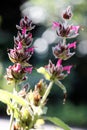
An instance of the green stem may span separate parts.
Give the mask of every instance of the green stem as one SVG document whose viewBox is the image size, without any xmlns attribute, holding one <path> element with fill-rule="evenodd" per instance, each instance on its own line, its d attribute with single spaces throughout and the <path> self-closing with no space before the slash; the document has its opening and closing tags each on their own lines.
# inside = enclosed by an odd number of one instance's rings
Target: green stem
<svg viewBox="0 0 87 130">
<path fill-rule="evenodd" d="M 35 124 L 37 119 L 39 118 L 38 115 L 35 115 L 34 118 L 29 125 L 28 129 L 30 130 L 33 126 L 34 128 L 34 124 Z"/>
<path fill-rule="evenodd" d="M 46 91 L 43 97 L 42 96 L 41 105 L 43 105 L 43 104 L 47 98 L 51 90 L 52 86 L 54 82 L 52 80 L 49 84 L 49 86 L 48 86 Z"/>
<path fill-rule="evenodd" d="M 15 81 L 14 86 L 13 93 L 15 94 L 17 86 L 18 82 L 17 84 L 17 81 Z"/>
<path fill-rule="evenodd" d="M 63 90 L 64 96 L 63 104 L 65 104 L 67 93 L 67 91 L 64 85 L 58 80 L 56 80 L 55 83 L 57 85 Z"/>
<path fill-rule="evenodd" d="M 67 44 L 66 43 L 66 37 L 64 37 L 63 40 L 63 45 Z"/>
<path fill-rule="evenodd" d="M 12 127 L 14 119 L 14 113 L 13 110 L 10 118 L 10 126 L 9 130 L 13 130 L 13 127 Z"/>
<path fill-rule="evenodd" d="M 13 109 L 11 114 L 10 121 L 10 126 L 9 130 L 13 130 L 13 127 L 12 127 L 14 119 L 14 113 Z M 16 92 L 16 87 L 17 83 L 16 81 L 13 89 L 13 93 L 15 96 Z M 14 104 L 14 100 L 12 100 L 12 104 Z"/>
</svg>

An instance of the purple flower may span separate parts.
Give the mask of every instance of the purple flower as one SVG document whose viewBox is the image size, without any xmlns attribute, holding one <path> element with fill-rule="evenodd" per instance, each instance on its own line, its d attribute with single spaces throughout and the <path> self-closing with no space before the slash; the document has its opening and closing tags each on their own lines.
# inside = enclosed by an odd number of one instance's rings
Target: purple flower
<svg viewBox="0 0 87 130">
<path fill-rule="evenodd" d="M 68 43 L 68 48 L 74 48 L 75 50 L 76 46 L 76 42 L 74 42 L 69 44 Z"/>
<path fill-rule="evenodd" d="M 68 74 L 70 74 L 70 71 L 72 67 L 72 65 L 68 65 L 70 66 L 65 66 L 63 67 L 63 71 L 67 71 Z M 56 66 L 60 67 L 62 64 L 62 60 L 60 58 L 57 62 Z"/>
<path fill-rule="evenodd" d="M 76 47 L 76 42 L 71 43 L 67 44 L 62 44 L 60 41 L 60 44 L 59 42 L 57 46 L 56 44 L 56 46 L 52 48 L 53 54 L 55 57 L 56 58 L 62 59 L 63 60 L 67 60 L 68 59 L 76 53 L 74 52 L 70 52 L 72 47 L 73 48 L 75 49 Z"/>
<path fill-rule="evenodd" d="M 15 65 L 11 67 L 12 71 L 16 73 L 20 73 L 22 69 L 22 68 L 21 64 L 18 63 L 16 64 Z"/>
<path fill-rule="evenodd" d="M 34 47 L 30 47 L 32 48 L 27 48 L 26 51 L 27 52 L 31 53 L 32 55 L 34 51 Z"/>
<path fill-rule="evenodd" d="M 60 67 L 62 63 L 62 60 L 60 59 L 58 60 L 56 65 L 58 66 L 56 67 Z"/>
<path fill-rule="evenodd" d="M 22 50 L 23 47 L 21 42 L 19 42 L 17 48 L 17 50 Z"/>
<path fill-rule="evenodd" d="M 29 47 L 31 44 L 33 40 L 32 38 L 32 34 L 30 33 L 29 33 L 25 35 L 22 35 L 19 31 L 16 38 L 15 36 L 14 38 L 14 42 L 17 47 L 20 42 L 24 47 Z"/>
<path fill-rule="evenodd" d="M 58 27 L 60 27 L 60 23 L 59 22 L 55 22 L 54 20 L 52 28 L 55 29 Z"/>
<path fill-rule="evenodd" d="M 63 80 L 67 75 L 68 74 L 70 73 L 70 68 L 71 70 L 72 66 L 64 66 L 63 68 L 62 64 L 62 60 L 60 59 L 58 60 L 56 65 L 53 64 L 51 60 L 49 60 L 49 64 L 46 66 L 45 67 L 51 78 L 49 79 L 53 80 L 58 79 L 59 80 Z M 65 74 L 65 72 L 66 72 L 66 73 Z"/>
<path fill-rule="evenodd" d="M 69 5 L 66 9 L 65 11 L 64 9 L 62 16 L 65 20 L 69 20 L 72 16 L 72 14 L 71 7 Z"/>
<path fill-rule="evenodd" d="M 18 82 L 22 82 L 22 81 L 26 80 L 26 75 L 25 77 L 26 73 L 31 73 L 32 71 L 32 67 L 24 67 L 19 63 L 17 63 L 12 66 L 9 66 L 7 69 L 7 71 L 6 76 L 5 76 L 9 84 L 16 81 Z"/>
<path fill-rule="evenodd" d="M 57 35 L 61 37 L 72 38 L 73 38 L 79 35 L 78 33 L 80 26 L 76 26 L 65 24 L 67 23 L 53 22 L 53 27 L 52 28 L 56 29 Z"/>
<path fill-rule="evenodd" d="M 33 46 L 32 48 L 27 48 L 27 49 L 22 47 L 21 44 L 22 43 L 18 44 L 18 45 L 17 49 L 15 46 L 14 49 L 9 49 L 9 51 L 8 55 L 10 60 L 14 63 L 20 63 L 25 66 L 28 65 L 29 66 L 28 62 L 32 55 L 34 51 L 34 50 Z"/>
<path fill-rule="evenodd" d="M 18 63 L 16 64 L 12 65 L 14 66 L 10 66 L 7 68 L 7 72 L 5 77 L 6 77 L 8 84 L 12 84 L 11 83 L 16 81 L 20 82 L 24 80 L 25 78 L 25 73 L 22 66 L 20 66 L 22 65 Z"/>
<path fill-rule="evenodd" d="M 28 73 L 32 73 L 32 71 L 33 67 L 25 67 L 24 70 L 24 72 Z"/>
<path fill-rule="evenodd" d="M 63 67 L 63 69 L 65 72 L 66 70 L 69 75 L 70 73 L 70 71 L 72 67 L 72 65 L 67 66 Z"/>
<path fill-rule="evenodd" d="M 31 20 L 26 16 L 20 20 L 20 25 L 18 25 L 20 26 L 16 25 L 17 29 L 22 30 L 22 34 L 25 35 L 27 31 L 29 31 L 33 29 L 34 29 L 35 26 L 33 25 Z"/>
<path fill-rule="evenodd" d="M 71 26 L 71 30 L 75 32 L 75 34 L 77 34 L 79 30 L 80 26 Z"/>
</svg>

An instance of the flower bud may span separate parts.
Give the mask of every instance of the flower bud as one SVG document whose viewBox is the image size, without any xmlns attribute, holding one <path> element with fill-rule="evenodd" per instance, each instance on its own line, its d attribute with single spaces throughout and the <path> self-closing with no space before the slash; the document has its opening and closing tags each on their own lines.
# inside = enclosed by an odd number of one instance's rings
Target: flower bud
<svg viewBox="0 0 87 130">
<path fill-rule="evenodd" d="M 16 81 L 21 82 L 25 79 L 27 79 L 25 77 L 26 71 L 25 73 L 24 69 L 21 64 L 17 63 L 12 66 L 10 66 L 7 68 L 7 72 L 6 76 L 5 76 L 8 82 L 8 84 L 9 84 Z"/>
<path fill-rule="evenodd" d="M 47 85 L 43 80 L 42 78 L 37 84 L 35 87 L 35 91 L 38 91 L 40 93 L 41 97 L 43 96 L 47 88 Z"/>
<path fill-rule="evenodd" d="M 72 42 L 74 43 L 66 44 L 58 43 L 58 45 L 56 45 L 56 46 L 52 48 L 53 54 L 55 57 L 56 58 L 62 59 L 63 60 L 67 60 L 68 59 L 76 53 L 74 52 L 70 52 L 70 49 L 73 48 L 75 49 L 76 47 L 76 42 Z"/>
<path fill-rule="evenodd" d="M 23 47 L 27 47 L 31 45 L 33 40 L 32 37 L 32 33 L 29 32 L 28 34 L 24 35 L 23 35 L 18 31 L 17 37 L 14 37 L 14 42 L 16 45 L 17 47 L 19 43 L 21 43 Z"/>
<path fill-rule="evenodd" d="M 22 34 L 25 35 L 27 31 L 33 30 L 32 29 L 36 26 L 33 25 L 31 20 L 26 16 L 20 20 L 20 25 L 18 25 L 20 26 L 16 25 L 17 29 L 22 30 Z"/>
<path fill-rule="evenodd" d="M 37 106 L 38 106 L 41 98 L 41 96 L 38 91 L 34 91 L 33 93 L 34 99 L 34 105 Z"/>
<path fill-rule="evenodd" d="M 21 113 L 22 117 L 20 118 L 24 121 L 29 120 L 31 120 L 32 117 L 31 116 L 27 108 L 22 108 Z"/>
<path fill-rule="evenodd" d="M 53 61 L 49 60 L 49 64 L 45 67 L 50 76 L 50 80 L 56 80 L 54 79 L 63 80 L 67 75 L 68 73 L 69 75 L 70 71 L 71 67 L 72 68 L 71 64 L 70 66 L 64 66 L 63 68 L 62 64 L 62 60 L 60 59 L 58 60 L 56 65 L 51 62 Z M 64 71 L 65 71 L 65 72 L 64 73 Z"/>
<path fill-rule="evenodd" d="M 25 66 L 29 66 L 28 60 L 30 59 L 34 51 L 34 48 L 30 48 L 24 49 L 26 48 L 21 48 L 19 45 L 16 49 L 16 46 L 14 49 L 10 49 L 8 55 L 10 60 L 14 63 L 19 63 Z"/>
<path fill-rule="evenodd" d="M 67 23 L 53 22 L 53 28 L 56 29 L 56 32 L 58 36 L 64 38 L 62 37 L 67 38 L 74 38 L 78 36 L 80 34 L 78 32 L 80 28 L 80 26 L 76 26 L 65 24 Z"/>
<path fill-rule="evenodd" d="M 72 14 L 71 7 L 69 5 L 66 10 L 63 12 L 62 16 L 65 20 L 69 20 L 72 16 Z"/>
</svg>

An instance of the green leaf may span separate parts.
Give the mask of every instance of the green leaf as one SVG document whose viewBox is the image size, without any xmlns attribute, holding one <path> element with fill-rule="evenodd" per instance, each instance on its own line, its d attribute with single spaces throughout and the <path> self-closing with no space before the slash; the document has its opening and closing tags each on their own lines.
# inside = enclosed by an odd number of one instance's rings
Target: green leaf
<svg viewBox="0 0 87 130">
<path fill-rule="evenodd" d="M 18 96 L 4 90 L 1 90 L 0 88 L 0 101 L 8 105 L 10 104 L 10 100 L 12 99 L 19 104 L 23 106 L 26 106 L 26 101 L 22 98 Z"/>
<path fill-rule="evenodd" d="M 45 117 L 45 120 L 48 120 L 58 126 L 64 129 L 65 130 L 70 130 L 69 126 L 63 122 L 63 121 L 58 118 L 54 117 Z"/>
<path fill-rule="evenodd" d="M 39 67 L 41 68 L 37 69 L 37 72 L 43 74 L 44 76 L 47 80 L 50 80 L 50 76 L 51 77 L 44 67 Z"/>
</svg>

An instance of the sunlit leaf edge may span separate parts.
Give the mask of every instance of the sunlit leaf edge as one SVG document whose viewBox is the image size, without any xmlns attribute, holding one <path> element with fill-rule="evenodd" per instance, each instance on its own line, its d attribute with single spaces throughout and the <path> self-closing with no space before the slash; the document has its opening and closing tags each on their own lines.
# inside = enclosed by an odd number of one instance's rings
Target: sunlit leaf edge
<svg viewBox="0 0 87 130">
<path fill-rule="evenodd" d="M 26 103 L 24 99 L 18 96 L 4 90 L 1 90 L 0 88 L 0 101 L 6 104 L 9 104 L 10 103 L 10 99 L 13 99 L 14 100 L 21 105 L 24 106 L 26 105 Z"/>
<path fill-rule="evenodd" d="M 63 122 L 63 121 L 56 117 L 44 117 L 44 120 L 47 120 L 51 122 L 59 127 L 63 128 L 65 130 L 71 130 L 69 126 Z"/>
</svg>

